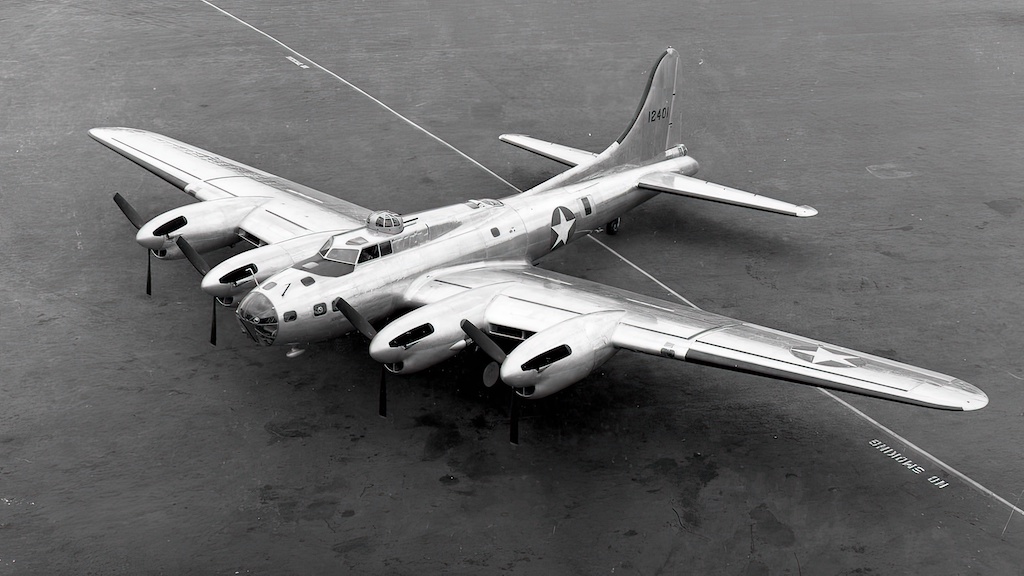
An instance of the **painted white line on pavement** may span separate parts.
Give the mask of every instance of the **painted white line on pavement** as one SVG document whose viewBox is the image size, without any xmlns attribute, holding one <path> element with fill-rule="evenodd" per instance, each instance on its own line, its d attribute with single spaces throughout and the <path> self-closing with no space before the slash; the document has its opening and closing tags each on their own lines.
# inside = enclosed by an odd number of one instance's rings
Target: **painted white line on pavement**
<svg viewBox="0 0 1024 576">
<path fill-rule="evenodd" d="M 825 389 L 816 388 L 821 392 L 849 410 L 870 424 L 906 445 L 948 472 L 966 483 L 982 494 L 992 498 L 1005 505 L 1011 510 L 1011 518 L 1014 511 L 1024 516 L 1024 511 L 984 486 L 903 437 Z"/>
</svg>

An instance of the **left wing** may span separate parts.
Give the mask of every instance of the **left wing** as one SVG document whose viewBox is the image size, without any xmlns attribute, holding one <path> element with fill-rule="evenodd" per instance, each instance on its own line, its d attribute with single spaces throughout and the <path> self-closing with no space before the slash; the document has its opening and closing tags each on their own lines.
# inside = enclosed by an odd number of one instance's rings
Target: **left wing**
<svg viewBox="0 0 1024 576">
<path fill-rule="evenodd" d="M 919 405 L 950 410 L 977 410 L 989 402 L 983 391 L 957 378 L 819 341 L 533 267 L 493 266 L 434 274 L 415 285 L 407 296 L 409 303 L 425 307 L 411 314 L 429 315 L 430 304 L 448 305 L 447 314 L 458 313 L 457 302 L 472 302 L 471 293 L 483 295 L 478 321 L 482 320 L 491 334 L 524 340 L 502 363 L 501 378 L 525 396 L 542 397 L 582 379 L 619 349 L 628 350 Z"/>
<path fill-rule="evenodd" d="M 116 127 L 91 129 L 88 134 L 97 141 L 201 201 L 223 201 L 218 206 L 230 207 L 242 219 L 238 222 L 225 222 L 233 225 L 243 237 L 254 237 L 262 243 L 270 244 L 316 232 L 351 229 L 363 226 L 370 210 L 306 186 L 168 137 L 143 130 Z M 207 207 L 185 207 L 165 214 L 151 222 L 149 227 L 158 230 L 179 216 L 178 212 L 184 210 L 185 220 L 198 220 L 204 211 L 211 213 L 217 210 L 211 205 Z"/>
</svg>

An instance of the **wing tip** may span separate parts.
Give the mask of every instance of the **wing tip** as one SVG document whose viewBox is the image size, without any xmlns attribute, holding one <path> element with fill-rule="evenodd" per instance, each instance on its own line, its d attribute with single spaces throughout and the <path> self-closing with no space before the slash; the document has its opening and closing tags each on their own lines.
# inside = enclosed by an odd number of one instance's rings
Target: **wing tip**
<svg viewBox="0 0 1024 576">
<path fill-rule="evenodd" d="M 987 406 L 989 402 L 989 398 L 986 393 L 977 387 L 958 378 L 946 377 L 950 379 L 941 382 L 933 381 L 914 388 L 909 391 L 909 397 L 925 404 L 950 410 L 971 411 L 979 410 Z"/>
<path fill-rule="evenodd" d="M 965 411 L 972 411 L 979 410 L 987 406 L 989 402 L 989 397 L 984 391 L 962 380 L 956 379 L 954 383 L 961 391 L 961 409 Z"/>
<path fill-rule="evenodd" d="M 90 137 L 98 141 L 102 141 L 108 138 L 110 133 L 116 129 L 108 127 L 97 127 L 88 130 L 87 132 Z"/>
</svg>

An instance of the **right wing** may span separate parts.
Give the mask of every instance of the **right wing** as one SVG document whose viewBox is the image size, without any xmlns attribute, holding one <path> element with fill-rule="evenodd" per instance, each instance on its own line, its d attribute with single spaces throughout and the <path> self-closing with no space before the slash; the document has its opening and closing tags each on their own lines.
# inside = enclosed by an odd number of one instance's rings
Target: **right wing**
<svg viewBox="0 0 1024 576">
<path fill-rule="evenodd" d="M 838 346 L 533 267 L 509 265 L 433 273 L 411 288 L 406 301 L 423 307 L 398 320 L 405 322 L 380 335 L 386 340 L 426 318 L 441 333 L 441 323 L 460 316 L 485 324 L 492 335 L 524 340 L 508 356 L 501 368 L 501 380 L 520 389 L 523 396 L 545 396 L 583 378 L 620 348 L 648 354 L 941 409 L 974 410 L 984 407 L 989 400 L 983 391 L 957 378 Z M 466 305 L 482 302 L 474 312 L 466 312 Z M 416 350 L 410 342 L 406 349 Z"/>
</svg>

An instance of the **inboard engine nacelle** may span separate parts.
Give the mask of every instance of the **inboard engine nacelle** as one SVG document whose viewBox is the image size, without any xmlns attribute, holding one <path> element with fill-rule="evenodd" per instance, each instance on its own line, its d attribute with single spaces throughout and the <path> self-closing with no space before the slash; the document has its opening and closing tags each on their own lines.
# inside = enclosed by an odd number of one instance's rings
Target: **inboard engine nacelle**
<svg viewBox="0 0 1024 576">
<path fill-rule="evenodd" d="M 230 257 L 212 268 L 204 277 L 201 283 L 202 290 L 210 295 L 222 298 L 239 296 L 255 287 L 256 283 L 261 283 L 275 274 L 315 255 L 324 243 L 337 234 L 336 230 L 301 236 L 273 244 L 261 246 Z"/>
<path fill-rule="evenodd" d="M 580 315 L 550 327 L 530 337 L 509 354 L 501 367 L 500 375 L 503 382 L 515 388 L 521 396 L 535 399 L 547 396 L 583 379 L 614 355 L 617 350 L 613 342 L 613 334 L 625 312 L 620 310 L 610 310 Z"/>
<path fill-rule="evenodd" d="M 370 343 L 370 356 L 384 364 L 391 372 L 406 374 L 426 369 L 451 357 L 465 347 L 467 337 L 461 326 L 462 319 L 466 319 L 475 324 L 483 323 L 486 308 L 500 292 L 509 287 L 509 283 L 500 283 L 489 286 L 468 290 L 414 310 L 394 321 L 379 331 Z"/>
<path fill-rule="evenodd" d="M 234 244 L 240 240 L 237 233 L 240 222 L 254 209 L 269 199 L 267 198 L 239 197 L 214 200 L 179 207 L 166 212 L 154 218 L 138 229 L 136 239 L 139 244 L 153 251 L 156 257 L 166 259 L 176 259 L 184 257 L 175 244 L 176 237 L 183 236 L 200 254 Z"/>
</svg>

